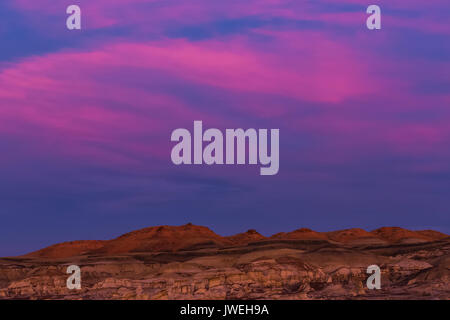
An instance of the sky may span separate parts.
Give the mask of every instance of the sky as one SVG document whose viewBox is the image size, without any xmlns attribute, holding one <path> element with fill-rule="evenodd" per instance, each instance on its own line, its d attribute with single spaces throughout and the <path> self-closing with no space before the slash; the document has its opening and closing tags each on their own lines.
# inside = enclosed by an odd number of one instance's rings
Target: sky
<svg viewBox="0 0 450 320">
<path fill-rule="evenodd" d="M 86 239 L 110 239 L 132 230 L 150 226 L 192 223 L 207 226 L 219 234 L 228 235 L 254 229 L 265 235 L 307 227 L 321 232 L 354 227 L 372 230 L 382 226 L 399 226 L 412 229 L 434 229 L 450 234 L 450 9 L 448 0 L 422 1 L 376 0 L 381 9 L 381 30 L 368 30 L 366 8 L 370 3 L 354 0 L 247 0 L 115 0 L 1 0 L 0 9 L 0 256 L 20 255 L 58 242 Z M 193 120 L 202 120 L 204 128 L 280 128 L 280 170 L 276 176 L 260 176 L 259 165 L 176 166 L 171 161 L 171 132 L 177 128 L 193 129 Z M 74 3 L 81 8 L 82 30 L 68 30 L 66 8 Z"/>
</svg>

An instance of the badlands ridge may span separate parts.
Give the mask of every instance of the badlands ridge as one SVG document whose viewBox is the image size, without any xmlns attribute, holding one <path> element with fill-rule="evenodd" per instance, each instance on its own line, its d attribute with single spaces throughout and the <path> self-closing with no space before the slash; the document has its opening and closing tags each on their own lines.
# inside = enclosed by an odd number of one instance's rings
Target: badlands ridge
<svg viewBox="0 0 450 320">
<path fill-rule="evenodd" d="M 206 227 L 189 224 L 181 226 L 165 226 L 151 227 L 127 233 L 114 239 L 101 241 L 89 240 L 60 243 L 22 256 L 0 258 L 0 299 L 248 299 L 450 299 L 450 236 L 432 230 L 412 231 L 396 227 L 384 227 L 369 232 L 358 228 L 329 232 L 318 232 L 305 228 L 266 237 L 253 230 L 231 236 L 221 236 Z M 380 266 L 382 274 L 382 290 L 368 290 L 365 284 L 367 277 L 366 268 L 373 264 Z M 67 267 L 73 264 L 80 266 L 82 274 L 82 290 L 66 289 Z"/>
</svg>

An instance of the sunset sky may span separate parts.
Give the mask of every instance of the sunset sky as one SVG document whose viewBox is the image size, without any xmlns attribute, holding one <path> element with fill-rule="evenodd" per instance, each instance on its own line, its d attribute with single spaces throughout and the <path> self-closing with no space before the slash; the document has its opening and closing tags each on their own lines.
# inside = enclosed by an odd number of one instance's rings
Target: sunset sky
<svg viewBox="0 0 450 320">
<path fill-rule="evenodd" d="M 279 0 L 57 0 L 1 0 L 0 10 L 0 256 L 23 254 L 57 242 L 85 239 L 109 239 L 132 230 L 155 225 L 178 225 L 190 222 L 207 226 L 223 236 L 253 228 L 265 235 L 306 227 L 319 231 L 358 227 L 370 230 L 383 226 L 399 226 L 412 229 L 434 229 L 450 234 L 450 2 L 446 0 L 376 1 L 382 12 L 382 30 L 366 29 L 366 7 L 373 2 L 350 0 L 283 1 Z M 192 128 L 194 120 L 202 120 L 204 128 L 280 128 L 280 170 L 276 176 L 260 176 L 259 166 L 174 166 L 170 159 L 172 131 L 177 128 Z M 69 31 L 66 27 L 66 7 L 72 4 L 80 5 L 82 12 L 82 30 Z"/>
</svg>

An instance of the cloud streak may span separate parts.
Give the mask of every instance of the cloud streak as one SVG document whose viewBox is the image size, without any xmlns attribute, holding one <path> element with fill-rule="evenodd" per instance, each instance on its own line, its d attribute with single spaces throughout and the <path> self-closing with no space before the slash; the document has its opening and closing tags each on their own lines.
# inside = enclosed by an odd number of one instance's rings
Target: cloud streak
<svg viewBox="0 0 450 320">
<path fill-rule="evenodd" d="M 446 1 L 418 2 L 382 1 L 383 25 L 381 32 L 370 32 L 365 27 L 365 4 L 360 1 L 175 1 L 79 1 L 83 14 L 83 30 L 77 34 L 64 29 L 66 2 L 17 0 L 0 5 L 17 18 L 10 30 L 0 23 L 0 35 L 9 51 L 0 59 L 0 146 L 7 155 L 0 159 L 1 189 L 5 194 L 3 212 L 5 224 L 17 225 L 25 216 L 36 224 L 56 229 L 75 213 L 92 217 L 92 227 L 77 222 L 80 229 L 107 234 L 128 223 L 130 229 L 146 224 L 191 222 L 209 225 L 220 224 L 219 232 L 230 233 L 240 231 L 232 222 L 234 217 L 251 228 L 260 227 L 262 232 L 276 233 L 273 212 L 280 213 L 281 220 L 323 229 L 338 229 L 352 225 L 329 225 L 350 221 L 367 228 L 399 223 L 408 219 L 408 225 L 448 225 L 448 198 L 445 193 L 449 186 L 450 100 L 448 23 L 442 12 L 448 5 Z M 179 127 L 191 128 L 193 120 L 202 120 L 206 127 L 224 128 L 279 128 L 281 133 L 280 173 L 266 186 L 253 168 L 177 167 L 170 164 L 170 132 Z M 40 46 L 26 44 L 31 35 Z M 111 225 L 102 225 L 105 216 L 111 216 Z M 122 215 L 133 215 L 132 227 Z M 56 231 L 45 241 L 57 242 Z M 72 229 L 74 237 L 85 238 L 83 234 Z M 43 234 L 30 232 L 36 241 Z"/>
</svg>

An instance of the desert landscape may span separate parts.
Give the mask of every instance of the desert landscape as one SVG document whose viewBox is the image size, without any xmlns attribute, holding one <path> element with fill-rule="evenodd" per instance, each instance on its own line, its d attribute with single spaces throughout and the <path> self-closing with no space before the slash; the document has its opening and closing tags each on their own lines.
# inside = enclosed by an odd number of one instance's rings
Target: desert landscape
<svg viewBox="0 0 450 320">
<path fill-rule="evenodd" d="M 163 226 L 151 227 L 127 233 L 115 239 L 103 241 L 76 241 L 61 243 L 22 256 L 0 258 L 0 299 L 446 299 L 450 299 L 450 236 L 432 230 L 412 231 L 396 227 L 384 227 L 369 232 L 362 229 L 350 229 L 331 232 L 318 232 L 303 228 L 266 237 L 253 230 L 232 236 L 221 236 L 206 227 L 187 224 L 182 226 Z M 80 290 L 70 290 L 66 288 L 67 267 L 74 264 L 81 268 L 82 286 Z M 374 264 L 381 268 L 381 290 L 370 290 L 366 287 L 367 267 Z"/>
</svg>

